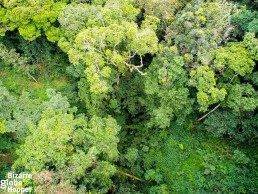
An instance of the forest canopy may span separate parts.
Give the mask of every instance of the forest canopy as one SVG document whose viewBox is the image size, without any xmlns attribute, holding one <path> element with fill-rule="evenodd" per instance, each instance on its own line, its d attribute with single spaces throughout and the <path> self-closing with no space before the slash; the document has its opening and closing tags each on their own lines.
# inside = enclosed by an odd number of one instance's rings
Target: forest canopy
<svg viewBox="0 0 258 194">
<path fill-rule="evenodd" d="M 8 172 L 32 174 L 33 179 L 23 178 L 17 188 L 29 188 L 32 193 L 97 193 L 148 193 L 152 194 L 189 193 L 258 193 L 258 187 L 258 110 L 258 74 L 257 70 L 258 56 L 258 1 L 244 0 L 77 0 L 0 0 L 0 180 L 8 179 Z M 0 190 L 7 192 L 1 181 Z"/>
</svg>

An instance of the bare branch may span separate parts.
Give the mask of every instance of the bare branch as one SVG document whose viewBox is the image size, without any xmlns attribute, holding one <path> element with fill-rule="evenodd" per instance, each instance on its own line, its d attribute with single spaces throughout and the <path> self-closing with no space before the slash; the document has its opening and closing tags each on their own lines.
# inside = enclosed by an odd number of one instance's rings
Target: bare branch
<svg viewBox="0 0 258 194">
<path fill-rule="evenodd" d="M 126 62 L 125 61 L 126 66 L 130 69 L 131 73 L 133 69 L 132 69 L 131 65 Z"/>
<path fill-rule="evenodd" d="M 129 66 L 130 71 L 133 72 L 131 71 L 135 70 L 141 74 L 142 75 L 146 75 L 146 73 L 144 73 L 138 69 L 143 66 L 143 62 L 141 65 L 137 66 L 129 64 L 126 62 L 125 63 L 128 68 Z"/>
<path fill-rule="evenodd" d="M 39 82 L 29 73 L 28 74 L 35 82 Z"/>
<path fill-rule="evenodd" d="M 131 55 L 131 51 L 129 51 L 129 56 L 127 57 L 131 58 L 135 57 L 135 56 L 137 52 L 136 51 L 132 54 L 134 55 Z"/>
<path fill-rule="evenodd" d="M 140 73 L 142 75 L 146 75 L 148 73 L 143 73 L 143 72 L 139 70 L 137 66 L 133 66 L 136 67 L 134 69 Z"/>
<path fill-rule="evenodd" d="M 146 181 L 133 175 L 123 172 L 119 170 L 117 170 L 117 173 L 124 175 L 135 180 L 141 181 L 142 182 L 146 182 Z"/>
<path fill-rule="evenodd" d="M 138 67 L 136 68 L 143 67 L 143 61 L 141 55 L 140 56 L 141 64 L 139 66 L 135 66 Z"/>
<path fill-rule="evenodd" d="M 210 114 L 220 107 L 221 105 L 222 104 L 218 104 L 216 107 L 206 114 L 197 120 L 199 121 L 203 120 L 205 118 Z"/>
</svg>

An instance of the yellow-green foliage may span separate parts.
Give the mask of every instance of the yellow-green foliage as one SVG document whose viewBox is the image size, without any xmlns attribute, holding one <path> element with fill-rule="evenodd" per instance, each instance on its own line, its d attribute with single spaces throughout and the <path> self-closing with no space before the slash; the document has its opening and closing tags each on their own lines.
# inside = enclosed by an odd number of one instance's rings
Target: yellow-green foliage
<svg viewBox="0 0 258 194">
<path fill-rule="evenodd" d="M 64 176 L 65 180 L 73 180 L 77 178 L 84 177 L 87 169 L 91 168 L 93 177 L 97 177 L 101 181 L 98 185 L 105 188 L 110 185 L 110 178 L 115 172 L 115 168 L 111 162 L 118 159 L 117 143 L 120 140 L 116 137 L 120 129 L 115 120 L 110 115 L 106 118 L 101 118 L 96 116 L 92 118 L 87 123 L 87 118 L 81 115 L 75 119 L 71 112 L 73 112 L 66 98 L 57 93 L 52 90 L 47 90 L 48 94 L 50 98 L 48 102 L 43 103 L 44 111 L 42 112 L 40 121 L 36 124 L 30 123 L 30 134 L 26 137 L 25 142 L 17 152 L 19 158 L 14 165 L 16 167 L 22 166 L 26 169 L 32 172 L 39 172 L 51 165 L 55 167 L 57 171 L 64 172 Z M 104 167 L 108 170 L 103 171 Z"/>
<path fill-rule="evenodd" d="M 102 7 L 98 7 L 94 5 L 83 5 L 67 6 L 59 16 L 59 21 L 61 25 L 61 30 L 64 34 L 64 38 L 61 38 L 58 43 L 61 48 L 68 53 L 70 62 L 76 65 L 81 63 L 85 64 L 87 81 L 89 82 L 91 92 L 96 93 L 105 93 L 111 90 L 109 81 L 106 79 L 109 79 L 111 75 L 111 67 L 115 67 L 119 73 L 123 74 L 130 69 L 131 71 L 135 70 L 139 70 L 137 66 L 140 66 L 144 64 L 132 64 L 131 61 L 136 54 L 142 56 L 149 53 L 152 54 L 156 53 L 158 49 L 158 40 L 155 33 L 159 19 L 153 16 L 146 17 L 139 29 L 138 25 L 135 22 L 140 10 L 134 7 L 130 1 L 122 1 L 119 3 L 116 1 L 109 1 Z"/>
<path fill-rule="evenodd" d="M 24 1 L 17 1 L 5 0 L 3 3 L 3 7 L 1 7 L 1 13 L 5 13 L 0 15 L 0 20 L 3 24 L 3 28 L 1 28 L 0 33 L 3 37 L 6 31 L 11 30 L 18 29 L 19 33 L 27 40 L 33 40 L 41 35 L 41 30 L 48 31 L 52 24 L 56 21 L 60 11 L 66 4 L 62 2 L 56 2 L 52 0 L 43 1 L 39 0 L 32 1 L 28 0 Z"/>
<path fill-rule="evenodd" d="M 190 76 L 191 76 L 190 83 L 193 87 L 194 85 L 198 90 L 197 96 L 197 100 L 200 106 L 199 110 L 202 111 L 206 111 L 209 106 L 210 105 L 216 103 L 220 101 L 223 101 L 227 93 L 225 88 L 218 89 L 216 86 L 215 76 L 214 71 L 210 70 L 209 66 L 201 66 L 196 70 L 191 71 Z"/>
<path fill-rule="evenodd" d="M 0 134 L 3 134 L 7 132 L 7 130 L 5 128 L 4 123 L 5 125 L 5 120 L 2 120 L 0 123 Z"/>
<path fill-rule="evenodd" d="M 249 51 L 245 49 L 243 44 L 241 43 L 231 43 L 226 47 L 224 47 L 219 49 L 212 52 L 214 57 L 214 66 L 216 70 L 232 71 L 233 74 L 244 76 L 251 73 L 255 64 L 255 63 L 251 58 L 248 52 Z"/>
</svg>

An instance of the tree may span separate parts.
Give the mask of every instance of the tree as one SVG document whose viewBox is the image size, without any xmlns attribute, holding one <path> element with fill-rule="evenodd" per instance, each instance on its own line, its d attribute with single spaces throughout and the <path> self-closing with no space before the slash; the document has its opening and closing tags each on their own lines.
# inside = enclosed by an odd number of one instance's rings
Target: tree
<svg viewBox="0 0 258 194">
<path fill-rule="evenodd" d="M 169 25 L 169 30 L 167 30 L 166 37 L 167 42 L 175 42 L 181 55 L 185 57 L 186 63 L 186 67 L 190 69 L 194 69 L 198 67 L 200 62 L 206 65 L 209 60 L 210 59 L 206 57 L 208 52 L 221 46 L 225 42 L 229 39 L 230 35 L 234 28 L 231 24 L 231 16 L 236 10 L 235 6 L 230 3 L 219 1 L 211 2 L 197 1 L 193 1 L 188 3 L 180 13 L 176 15 L 176 19 L 173 25 Z"/>
<path fill-rule="evenodd" d="M 184 119 L 191 113 L 192 109 L 192 100 L 189 96 L 189 91 L 187 87 L 187 74 L 184 68 L 183 69 L 184 64 L 183 57 L 179 56 L 175 45 L 169 49 L 168 47 L 164 47 L 159 55 L 154 59 L 152 63 L 148 68 L 147 73 L 149 74 L 144 79 L 144 87 L 145 96 L 141 100 L 144 106 L 146 106 L 147 114 L 151 116 L 150 123 L 150 127 L 154 125 L 161 128 L 165 128 L 169 127 L 171 121 L 176 121 L 182 125 Z"/>
<path fill-rule="evenodd" d="M 4 37 L 5 32 L 10 30 L 12 31 L 18 29 L 19 33 L 27 40 L 33 40 L 41 35 L 41 30 L 48 31 L 52 29 L 51 26 L 56 22 L 58 15 L 63 7 L 65 6 L 65 0 L 56 2 L 52 0 L 43 1 L 37 0 L 32 2 L 27 0 L 23 2 L 6 0 L 1 7 L 0 20 L 3 26 L 0 33 Z"/>
<path fill-rule="evenodd" d="M 67 99 L 57 94 L 50 90 L 48 92 L 51 97 L 49 101 L 44 103 L 45 109 L 42 113 L 40 121 L 35 125 L 30 125 L 30 133 L 26 138 L 24 144 L 16 151 L 19 157 L 13 166 L 16 168 L 21 167 L 32 172 L 39 172 L 45 169 L 64 173 L 64 180 L 73 183 L 80 179 L 90 179 L 91 181 L 87 183 L 87 190 L 94 189 L 97 191 L 99 189 L 106 192 L 111 186 L 109 177 L 115 174 L 115 168 L 111 162 L 117 160 L 118 156 L 117 144 L 119 140 L 116 136 L 120 129 L 115 120 L 111 117 L 104 118 L 94 117 L 88 122 L 86 118 L 82 115 L 78 115 L 75 119 L 73 113 L 74 110 L 70 108 Z M 110 170 L 103 173 L 103 176 L 99 176 L 98 172 L 104 168 L 108 168 Z M 94 183 L 95 178 L 101 180 L 95 188 L 90 185 Z"/>
</svg>

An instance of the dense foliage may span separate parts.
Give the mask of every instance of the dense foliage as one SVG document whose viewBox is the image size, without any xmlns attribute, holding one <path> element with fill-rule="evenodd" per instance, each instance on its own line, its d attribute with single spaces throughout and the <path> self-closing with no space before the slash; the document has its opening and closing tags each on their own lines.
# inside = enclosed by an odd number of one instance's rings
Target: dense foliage
<svg viewBox="0 0 258 194">
<path fill-rule="evenodd" d="M 258 74 L 257 70 L 258 54 L 258 16 L 257 1 L 191 0 L 65 0 L 0 0 L 0 170 L 0 180 L 5 179 L 7 172 L 26 173 L 33 173 L 33 180 L 23 179 L 23 186 L 30 187 L 34 193 L 149 193 L 153 194 L 188 193 L 258 193 L 258 147 Z"/>
</svg>

